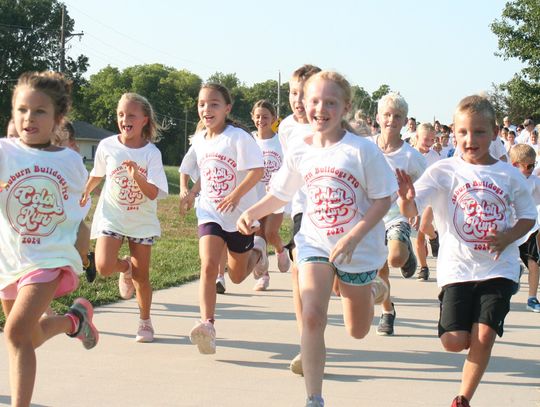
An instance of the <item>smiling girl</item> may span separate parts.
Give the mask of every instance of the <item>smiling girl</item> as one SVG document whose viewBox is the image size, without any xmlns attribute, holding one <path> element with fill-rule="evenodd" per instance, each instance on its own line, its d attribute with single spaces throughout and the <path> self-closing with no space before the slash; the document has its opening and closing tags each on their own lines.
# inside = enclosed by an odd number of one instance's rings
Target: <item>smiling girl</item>
<svg viewBox="0 0 540 407">
<path fill-rule="evenodd" d="M 117 120 L 120 134 L 108 137 L 100 142 L 97 149 L 93 168 L 80 205 L 85 204 L 90 194 L 106 176 L 105 184 L 96 208 L 92 225 L 91 238 L 96 239 L 95 258 L 97 271 L 104 277 L 119 272 L 119 286 L 120 296 L 124 299 L 130 299 L 136 291 L 140 318 L 135 339 L 138 342 L 151 342 L 154 338 L 154 331 L 150 318 L 150 311 L 152 299 L 152 290 L 149 279 L 151 248 L 156 238 L 160 236 L 160 226 L 157 216 L 157 198 L 162 198 L 168 195 L 168 185 L 161 158 L 161 153 L 153 143 L 157 139 L 159 129 L 152 107 L 146 98 L 134 93 L 125 93 L 120 99 L 117 109 Z M 125 238 L 128 240 L 130 255 L 119 260 L 118 254 Z"/>
<path fill-rule="evenodd" d="M 313 134 L 291 147 L 281 168 L 272 179 L 269 192 L 261 201 L 244 212 L 236 225 L 242 233 L 249 233 L 255 221 L 282 207 L 304 184 L 307 192 L 307 202 L 300 230 L 295 238 L 298 253 L 299 285 L 302 307 L 301 356 L 308 400 L 306 406 L 323 406 L 322 385 L 326 353 L 324 339 L 328 306 L 335 276 L 337 276 L 342 302 L 345 325 L 349 334 L 356 338 L 363 338 L 369 331 L 373 317 L 373 305 L 383 300 L 387 294 L 387 286 L 377 276 L 377 270 L 384 264 L 386 257 L 383 217 L 390 207 L 391 195 L 398 189 L 395 176 L 375 144 L 346 130 L 347 124 L 344 119 L 351 106 L 351 87 L 344 77 L 334 72 L 323 71 L 310 77 L 304 85 L 304 105 Z"/>
</svg>

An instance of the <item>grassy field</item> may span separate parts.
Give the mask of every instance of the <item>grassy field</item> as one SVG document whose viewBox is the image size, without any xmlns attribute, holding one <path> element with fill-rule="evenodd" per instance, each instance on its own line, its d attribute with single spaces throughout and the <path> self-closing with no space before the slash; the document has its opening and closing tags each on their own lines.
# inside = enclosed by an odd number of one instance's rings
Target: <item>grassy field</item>
<svg viewBox="0 0 540 407">
<path fill-rule="evenodd" d="M 161 224 L 162 236 L 152 250 L 151 273 L 151 285 L 156 290 L 176 286 L 195 279 L 199 278 L 200 264 L 198 254 L 197 224 L 194 211 L 190 211 L 187 217 L 183 218 L 179 217 L 178 208 L 179 176 L 177 167 L 165 167 L 169 185 L 169 197 L 158 202 L 158 216 Z M 120 300 L 116 277 L 106 278 L 98 277 L 94 283 L 90 284 L 81 276 L 79 288 L 72 294 L 54 301 L 52 307 L 58 312 L 65 312 L 74 299 L 81 296 L 87 298 L 96 306 L 111 303 Z M 284 222 L 283 235 L 290 236 L 290 222 Z M 4 323 L 5 319 L 3 314 L 0 310 L 0 328 Z M 121 255 L 127 254 L 127 244 L 122 247 Z M 86 222 L 90 226 L 93 207 Z M 96 195 L 93 200 L 94 207 L 97 201 Z"/>
</svg>

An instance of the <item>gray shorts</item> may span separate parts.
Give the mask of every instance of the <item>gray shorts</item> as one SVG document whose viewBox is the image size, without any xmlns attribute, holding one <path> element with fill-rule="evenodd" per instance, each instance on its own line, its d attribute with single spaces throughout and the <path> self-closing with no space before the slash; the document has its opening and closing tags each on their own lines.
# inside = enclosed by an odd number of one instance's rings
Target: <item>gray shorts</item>
<svg viewBox="0 0 540 407">
<path fill-rule="evenodd" d="M 406 244 L 410 241 L 411 230 L 411 226 L 408 222 L 402 221 L 391 226 L 386 230 L 385 241 L 385 245 L 390 240 L 397 240 L 402 242 Z"/>
</svg>

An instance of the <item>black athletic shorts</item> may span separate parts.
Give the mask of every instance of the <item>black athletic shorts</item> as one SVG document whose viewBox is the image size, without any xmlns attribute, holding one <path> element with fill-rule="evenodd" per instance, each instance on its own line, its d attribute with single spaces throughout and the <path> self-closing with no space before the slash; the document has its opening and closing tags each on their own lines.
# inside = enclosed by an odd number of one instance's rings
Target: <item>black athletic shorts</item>
<svg viewBox="0 0 540 407">
<path fill-rule="evenodd" d="M 243 253 L 252 249 L 254 245 L 254 234 L 248 235 L 244 235 L 237 231 L 233 232 L 224 231 L 220 225 L 213 222 L 198 225 L 198 232 L 199 238 L 206 235 L 212 235 L 221 237 L 225 242 L 229 250 L 236 253 Z"/>
</svg>

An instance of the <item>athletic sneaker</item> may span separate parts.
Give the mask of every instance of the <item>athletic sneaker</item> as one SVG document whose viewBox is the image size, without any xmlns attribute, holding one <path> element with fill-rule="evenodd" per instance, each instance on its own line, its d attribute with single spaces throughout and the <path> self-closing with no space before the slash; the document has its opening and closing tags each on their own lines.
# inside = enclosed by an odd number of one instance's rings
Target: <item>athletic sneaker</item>
<svg viewBox="0 0 540 407">
<path fill-rule="evenodd" d="M 401 273 L 404 278 L 409 278 L 413 276 L 415 274 L 417 266 L 417 261 L 410 239 L 407 239 L 407 240 L 406 244 L 409 252 L 409 256 L 407 260 L 403 266 L 401 268 Z"/>
<path fill-rule="evenodd" d="M 294 357 L 289 366 L 291 371 L 295 374 L 303 376 L 303 371 L 301 355 L 300 353 Z"/>
<path fill-rule="evenodd" d="M 460 395 L 455 397 L 452 402 L 451 407 L 470 407 L 469 401 L 463 396 Z"/>
<path fill-rule="evenodd" d="M 389 293 L 389 289 L 387 283 L 378 276 L 371 282 L 371 287 L 374 298 L 374 303 L 379 304 L 386 300 Z"/>
<path fill-rule="evenodd" d="M 276 253 L 277 260 L 278 270 L 283 273 L 288 271 L 290 267 L 291 263 L 291 261 L 289 257 L 288 250 L 284 247 L 281 253 Z"/>
<path fill-rule="evenodd" d="M 217 279 L 216 280 L 216 292 L 219 294 L 224 294 L 226 290 L 225 281 L 224 275 L 218 275 Z"/>
<path fill-rule="evenodd" d="M 322 397 L 318 396 L 310 396 L 306 401 L 306 407 L 324 407 L 324 401 Z"/>
<path fill-rule="evenodd" d="M 118 283 L 119 287 L 119 291 L 121 298 L 126 299 L 130 299 L 133 297 L 135 290 L 134 285 L 132 279 L 132 265 L 131 261 L 130 256 L 126 256 L 122 259 L 128 262 L 128 269 L 124 272 L 119 274 L 119 278 Z"/>
<path fill-rule="evenodd" d="M 537 298 L 529 298 L 527 302 L 527 304 L 526 309 L 531 311 L 534 312 L 539 313 L 540 311 L 540 303 Z"/>
<path fill-rule="evenodd" d="M 268 289 L 269 285 L 270 276 L 267 273 L 257 280 L 257 281 L 253 288 L 254 291 L 264 291 Z"/>
<path fill-rule="evenodd" d="M 210 322 L 205 322 L 199 321 L 191 331 L 190 334 L 190 341 L 194 344 L 198 346 L 198 349 L 201 354 L 215 354 L 216 350 L 216 335 L 214 325 Z"/>
<path fill-rule="evenodd" d="M 433 239 L 429 239 L 429 243 L 431 248 L 432 255 L 435 259 L 436 258 L 438 257 L 439 247 L 439 237 L 438 232 L 434 232 L 436 233 L 436 237 Z"/>
<path fill-rule="evenodd" d="M 135 340 L 136 342 L 143 343 L 153 342 L 154 340 L 154 330 L 151 322 L 150 319 L 146 321 L 142 320 L 139 320 L 139 324 L 137 334 Z"/>
<path fill-rule="evenodd" d="M 83 265 L 83 268 L 85 272 L 86 278 L 89 283 L 91 283 L 95 280 L 97 273 L 95 262 L 95 254 L 94 252 L 90 252 L 87 254 L 88 264 L 85 268 Z"/>
<path fill-rule="evenodd" d="M 68 336 L 77 338 L 81 340 L 85 349 L 90 349 L 96 346 L 99 339 L 99 334 L 92 321 L 93 315 L 93 308 L 90 302 L 83 298 L 77 298 L 69 309 L 68 313 L 76 317 L 79 321 L 79 325 L 77 331 L 71 334 L 68 334 Z"/>
<path fill-rule="evenodd" d="M 264 274 L 268 272 L 269 263 L 267 253 L 267 247 L 266 242 L 263 238 L 259 236 L 254 236 L 254 245 L 253 250 L 254 250 L 260 253 L 260 256 L 252 271 L 254 279 L 260 279 Z"/>
<path fill-rule="evenodd" d="M 421 267 L 417 275 L 417 280 L 422 281 L 428 281 L 430 273 L 428 267 Z"/>
<path fill-rule="evenodd" d="M 393 314 L 383 312 L 380 318 L 376 333 L 381 336 L 388 336 L 394 334 L 394 322 L 396 317 L 396 313 L 395 308 L 393 302 L 392 304 L 393 310 Z"/>
</svg>

